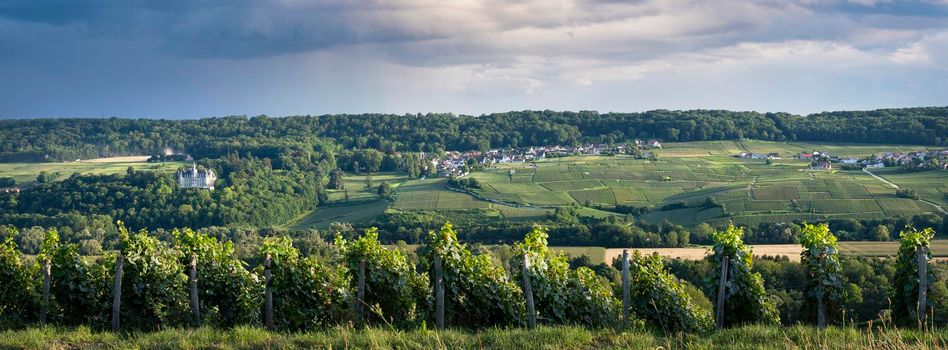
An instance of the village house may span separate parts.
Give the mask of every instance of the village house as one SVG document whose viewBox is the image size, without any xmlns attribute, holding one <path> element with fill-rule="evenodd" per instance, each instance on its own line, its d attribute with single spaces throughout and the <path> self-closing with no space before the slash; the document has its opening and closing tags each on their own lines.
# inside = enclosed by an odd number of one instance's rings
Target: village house
<svg viewBox="0 0 948 350">
<path fill-rule="evenodd" d="M 8 187 L 4 188 L 0 188 L 0 193 L 18 193 L 22 190 L 18 187 Z"/>
<path fill-rule="evenodd" d="M 812 170 L 831 170 L 832 168 L 832 164 L 831 162 L 823 161 L 819 161 L 821 162 L 817 162 L 810 166 L 811 171 Z"/>
</svg>

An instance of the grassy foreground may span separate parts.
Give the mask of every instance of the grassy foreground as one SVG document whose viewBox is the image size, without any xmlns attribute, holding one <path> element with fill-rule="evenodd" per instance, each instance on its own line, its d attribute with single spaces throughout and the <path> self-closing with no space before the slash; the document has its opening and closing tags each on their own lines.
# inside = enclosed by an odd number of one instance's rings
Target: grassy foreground
<svg viewBox="0 0 948 350">
<path fill-rule="evenodd" d="M 889 329 L 872 331 L 845 327 L 838 328 L 832 327 L 821 333 L 809 326 L 778 327 L 758 326 L 746 326 L 703 335 L 683 335 L 663 336 L 643 331 L 618 332 L 611 329 L 592 330 L 579 327 L 541 327 L 534 331 L 522 329 L 488 329 L 475 332 L 458 330 L 430 331 L 423 330 L 403 331 L 376 328 L 360 329 L 341 327 L 306 333 L 279 333 L 248 327 L 225 330 L 209 328 L 164 330 L 159 332 L 122 334 L 93 331 L 87 328 L 67 329 L 50 327 L 0 332 L 0 349 L 83 349 L 87 348 L 146 349 L 278 349 L 313 348 L 330 349 L 367 349 L 388 348 L 411 349 L 469 349 L 480 348 L 503 349 L 595 349 L 618 348 L 648 349 L 661 348 L 718 349 L 753 349 L 830 348 L 863 349 L 874 348 L 897 349 L 938 349 L 948 347 L 948 329 L 938 329 L 928 332 Z"/>
</svg>

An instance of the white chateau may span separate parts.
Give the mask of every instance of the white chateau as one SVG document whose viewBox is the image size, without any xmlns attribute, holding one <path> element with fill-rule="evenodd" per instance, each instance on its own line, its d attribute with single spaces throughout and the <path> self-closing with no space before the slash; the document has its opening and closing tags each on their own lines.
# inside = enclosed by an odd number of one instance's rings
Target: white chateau
<svg viewBox="0 0 948 350">
<path fill-rule="evenodd" d="M 179 187 L 184 188 L 197 188 L 214 190 L 214 185 L 217 177 L 213 170 L 209 169 L 197 169 L 196 164 L 192 164 L 192 169 L 180 171 L 178 174 Z"/>
</svg>

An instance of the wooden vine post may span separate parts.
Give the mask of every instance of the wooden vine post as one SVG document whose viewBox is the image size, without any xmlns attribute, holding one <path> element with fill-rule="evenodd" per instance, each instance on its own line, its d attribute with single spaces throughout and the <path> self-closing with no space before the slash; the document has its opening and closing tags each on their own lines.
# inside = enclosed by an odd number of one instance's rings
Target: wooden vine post
<svg viewBox="0 0 948 350">
<path fill-rule="evenodd" d="M 43 272 L 43 298 L 40 317 L 40 322 L 42 325 L 46 325 L 47 316 L 49 308 L 49 299 L 51 279 L 51 262 L 48 257 L 44 259 Z"/>
<path fill-rule="evenodd" d="M 926 247 L 920 245 L 916 251 L 917 257 L 919 285 L 918 297 L 917 314 L 920 326 L 924 326 L 927 318 L 927 303 L 928 281 L 928 274 L 927 267 L 928 263 Z"/>
<path fill-rule="evenodd" d="M 120 316 L 121 302 L 122 286 L 123 272 L 124 256 L 122 252 L 120 251 L 116 258 L 113 291 L 112 318 L 111 327 L 113 331 L 117 331 L 120 327 Z"/>
<path fill-rule="evenodd" d="M 201 320 L 199 299 L 197 281 L 197 255 L 191 255 L 190 268 L 188 277 L 190 292 L 190 302 L 192 311 L 194 326 L 200 326 L 202 321 Z"/>
<path fill-rule="evenodd" d="M 724 312 L 727 277 L 729 269 L 729 257 L 725 255 L 722 259 L 721 272 L 718 289 L 716 308 L 716 327 L 719 329 L 723 328 L 724 324 Z"/>
<path fill-rule="evenodd" d="M 822 294 L 817 296 L 818 302 L 818 318 L 817 322 L 818 328 L 822 330 L 826 328 L 825 311 L 825 306 L 824 299 Z"/>
<path fill-rule="evenodd" d="M 366 274 L 365 259 L 359 261 L 357 293 L 355 304 L 355 308 L 356 318 L 360 320 L 363 318 L 363 307 L 365 295 L 365 272 Z"/>
<path fill-rule="evenodd" d="M 528 255 L 524 253 L 522 266 L 523 284 L 523 289 L 526 301 L 528 329 L 535 329 L 536 325 L 536 313 L 529 271 L 530 264 Z"/>
<path fill-rule="evenodd" d="M 266 253 L 264 261 L 265 292 L 265 321 L 267 329 L 273 330 L 274 326 L 273 303 L 272 286 L 271 257 L 270 253 Z"/>
<path fill-rule="evenodd" d="M 818 304 L 818 308 L 817 321 L 818 329 L 825 329 L 826 325 L 825 308 L 824 296 L 825 292 L 822 292 L 817 295 Z M 827 261 L 827 255 L 824 247 L 824 251 L 820 253 L 819 262 L 820 260 L 820 266 L 827 267 L 826 259 Z M 820 288 L 825 288 L 824 286 Z"/>
<path fill-rule="evenodd" d="M 623 325 L 628 325 L 629 319 L 629 312 L 631 295 L 630 286 L 630 266 L 628 250 L 623 250 L 622 259 L 622 282 L 623 286 L 622 293 L 622 317 Z"/>
<path fill-rule="evenodd" d="M 440 254 L 435 251 L 434 262 L 435 298 L 436 309 L 435 312 L 436 326 L 439 328 L 444 328 L 445 321 L 444 314 L 445 314 L 443 276 L 442 271 L 442 263 Z"/>
</svg>

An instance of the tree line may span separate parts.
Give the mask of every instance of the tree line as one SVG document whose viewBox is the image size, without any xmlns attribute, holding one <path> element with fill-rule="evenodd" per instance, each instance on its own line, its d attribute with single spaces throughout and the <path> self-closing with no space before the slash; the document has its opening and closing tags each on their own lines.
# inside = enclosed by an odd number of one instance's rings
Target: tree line
<svg viewBox="0 0 948 350">
<path fill-rule="evenodd" d="M 119 155 L 159 154 L 168 149 L 191 154 L 200 158 L 218 158 L 235 151 L 243 155 L 248 152 L 258 157 L 308 151 L 315 144 L 328 141 L 347 149 L 374 149 L 382 152 L 405 151 L 485 150 L 491 148 L 519 147 L 560 144 L 571 145 L 583 142 L 622 142 L 635 138 L 647 139 L 654 138 L 669 142 L 741 139 L 745 138 L 778 141 L 813 141 L 856 142 L 948 145 L 948 107 L 925 107 L 863 111 L 827 112 L 807 115 L 709 110 L 674 111 L 658 110 L 639 113 L 618 113 L 535 111 L 521 111 L 474 116 L 447 114 L 382 114 L 295 116 L 279 118 L 239 116 L 190 120 L 126 119 L 41 119 L 0 121 L 0 161 L 61 161 Z"/>
</svg>

